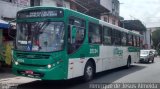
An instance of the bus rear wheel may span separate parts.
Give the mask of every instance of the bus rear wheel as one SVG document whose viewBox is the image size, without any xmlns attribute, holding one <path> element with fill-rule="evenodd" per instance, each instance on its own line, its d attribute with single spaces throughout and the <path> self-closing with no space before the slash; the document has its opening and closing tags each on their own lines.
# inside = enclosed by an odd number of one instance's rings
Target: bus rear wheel
<svg viewBox="0 0 160 89">
<path fill-rule="evenodd" d="M 93 79 L 94 71 L 93 63 L 90 61 L 89 60 L 86 64 L 84 71 L 83 81 L 84 80 L 85 81 L 89 81 Z"/>
</svg>

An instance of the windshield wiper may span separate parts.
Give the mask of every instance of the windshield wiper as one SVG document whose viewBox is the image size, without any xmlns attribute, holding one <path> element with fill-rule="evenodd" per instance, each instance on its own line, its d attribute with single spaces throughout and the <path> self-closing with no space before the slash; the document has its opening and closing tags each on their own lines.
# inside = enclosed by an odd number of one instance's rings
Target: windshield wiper
<svg viewBox="0 0 160 89">
<path fill-rule="evenodd" d="M 42 33 L 43 32 L 42 29 L 45 25 L 49 24 L 50 20 L 48 19 L 44 21 L 43 21 L 44 23 L 42 25 L 40 24 L 41 22 L 38 22 L 34 28 L 34 29 L 39 30 L 37 31 L 38 33 Z M 41 25 L 41 26 L 40 25 Z"/>
</svg>

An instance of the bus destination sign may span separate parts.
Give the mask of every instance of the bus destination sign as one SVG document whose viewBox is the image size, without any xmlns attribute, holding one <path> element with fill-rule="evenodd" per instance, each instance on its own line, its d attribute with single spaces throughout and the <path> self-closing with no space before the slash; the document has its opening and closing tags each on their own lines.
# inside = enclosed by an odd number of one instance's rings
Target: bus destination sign
<svg viewBox="0 0 160 89">
<path fill-rule="evenodd" d="M 63 11 L 58 9 L 54 10 L 36 10 L 24 11 L 20 12 L 17 14 L 17 18 L 37 18 L 50 17 L 63 17 Z"/>
</svg>

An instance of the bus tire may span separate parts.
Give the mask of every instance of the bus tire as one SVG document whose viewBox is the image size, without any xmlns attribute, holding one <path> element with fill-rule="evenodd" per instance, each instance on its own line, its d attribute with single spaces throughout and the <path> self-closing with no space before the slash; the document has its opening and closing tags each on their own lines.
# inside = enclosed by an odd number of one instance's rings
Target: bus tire
<svg viewBox="0 0 160 89">
<path fill-rule="evenodd" d="M 129 56 L 127 60 L 126 68 L 129 69 L 131 66 L 131 57 Z"/>
<path fill-rule="evenodd" d="M 87 82 L 88 81 L 92 80 L 94 75 L 94 67 L 92 62 L 90 61 L 88 61 L 85 66 L 84 71 L 83 80 Z"/>
</svg>

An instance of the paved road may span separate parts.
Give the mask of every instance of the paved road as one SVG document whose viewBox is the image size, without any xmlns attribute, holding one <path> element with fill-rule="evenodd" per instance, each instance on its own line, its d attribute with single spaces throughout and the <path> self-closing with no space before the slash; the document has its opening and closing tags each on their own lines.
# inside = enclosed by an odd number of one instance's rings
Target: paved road
<svg viewBox="0 0 160 89">
<path fill-rule="evenodd" d="M 96 83 L 97 84 L 101 84 L 103 83 L 109 85 L 109 84 L 122 83 L 160 83 L 160 58 L 158 57 L 156 58 L 155 59 L 155 63 L 145 64 L 138 63 L 134 65 L 129 69 L 120 68 L 112 70 L 97 74 L 95 78 L 91 81 L 86 83 L 82 82 L 78 77 L 78 79 L 74 79 L 66 81 L 43 81 L 31 79 L 21 77 L 7 78 L 4 78 L 0 80 L 0 82 L 15 83 L 17 83 L 18 81 L 17 88 L 18 89 L 87 89 L 92 88 L 91 85 Z M 0 77 L 3 75 L 4 77 L 8 77 L 6 74 L 5 76 L 3 74 L 0 74 Z M 10 77 L 12 76 L 12 75 L 8 73 Z M 7 79 L 9 80 L 6 80 Z M 13 82 L 10 82 L 11 81 Z"/>
<path fill-rule="evenodd" d="M 0 68 L 0 79 L 9 78 L 15 77 L 11 72 L 11 68 L 7 67 L 9 68 Z"/>
</svg>

